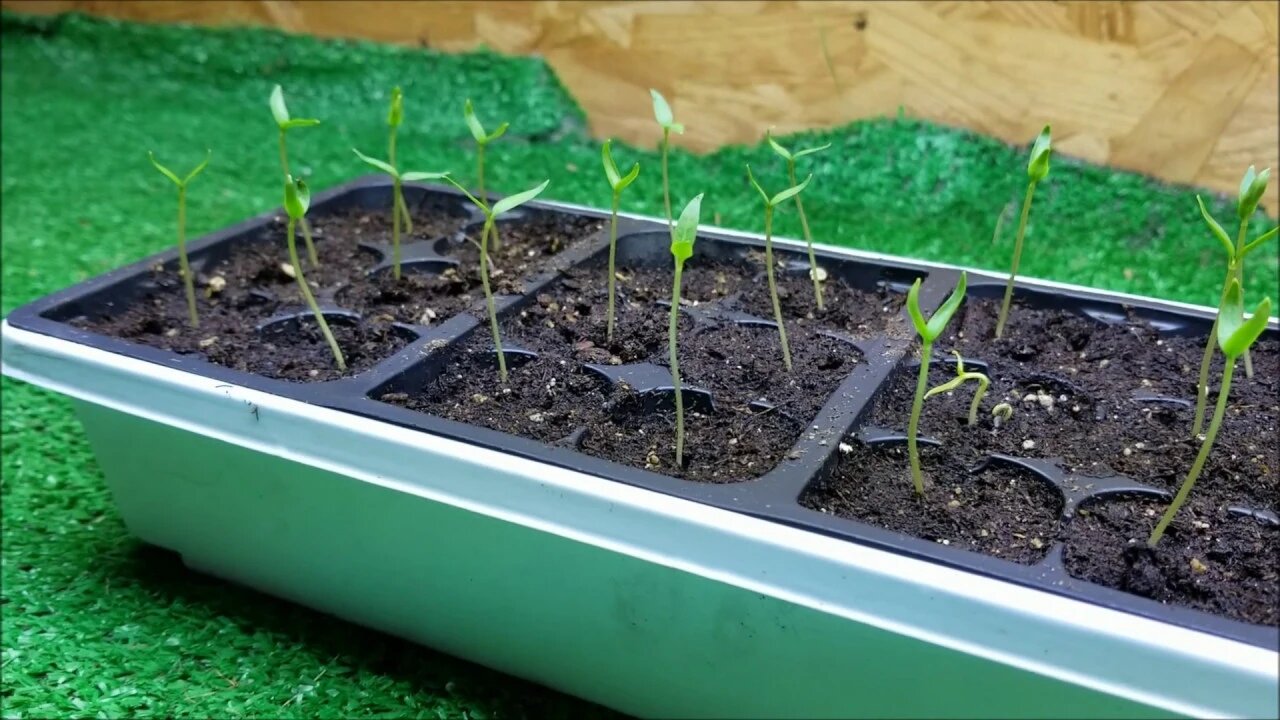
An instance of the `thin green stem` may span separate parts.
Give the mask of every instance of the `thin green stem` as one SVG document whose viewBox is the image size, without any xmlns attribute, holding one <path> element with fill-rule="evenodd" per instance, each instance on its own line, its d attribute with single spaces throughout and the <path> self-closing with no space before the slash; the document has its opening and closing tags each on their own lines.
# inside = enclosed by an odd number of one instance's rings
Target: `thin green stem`
<svg viewBox="0 0 1280 720">
<path fill-rule="evenodd" d="M 1184 503 L 1203 469 L 1212 448 L 1224 416 L 1234 369 L 1235 359 L 1229 357 L 1224 368 L 1220 391 L 1208 432 L 1197 456 L 1187 476 L 1172 502 L 1153 531 L 1147 543 L 1149 547 L 1155 547 L 1179 509 Z"/>
<path fill-rule="evenodd" d="M 1202 430 L 1206 411 L 1208 392 L 1208 383 L 1212 360 L 1216 344 L 1216 338 L 1218 323 L 1218 318 L 1216 314 L 1208 335 L 1205 348 L 1199 370 L 1197 388 L 1197 395 L 1194 413 L 1192 438 L 1197 437 Z M 1228 268 L 1218 306 L 1221 307 L 1226 295 L 1227 289 L 1235 275 L 1233 262 Z"/>
<path fill-rule="evenodd" d="M 1037 183 L 1033 181 L 1029 181 L 1025 196 L 1016 237 L 1012 266 L 1006 286 L 996 328 L 996 339 L 1001 338 L 1009 313 L 1014 286 L 1014 282 L 1020 265 L 1020 260 L 1029 213 Z"/>
<path fill-rule="evenodd" d="M 679 372 L 677 345 L 677 331 L 682 278 L 683 260 L 676 259 L 675 265 L 672 300 L 669 317 L 669 361 L 674 390 L 676 410 L 676 459 L 678 468 L 683 468 L 684 422 L 684 413 L 681 378 Z"/>
<path fill-rule="evenodd" d="M 661 148 L 661 164 L 664 199 L 664 206 L 666 218 L 668 220 L 669 232 L 674 236 L 674 225 L 670 195 L 668 168 L 668 151 L 670 130 L 664 126 Z"/>
<path fill-rule="evenodd" d="M 287 244 L 290 260 L 295 270 L 295 276 L 306 303 L 312 312 L 333 355 L 340 372 L 346 372 L 347 368 L 345 360 L 334 336 L 309 287 L 300 264 L 296 246 L 295 221 L 291 218 L 287 227 Z"/>
<path fill-rule="evenodd" d="M 771 230 L 773 207 L 766 205 L 765 214 L 765 256 L 768 284 L 772 301 L 775 321 L 779 330 L 780 342 L 783 352 L 785 368 L 789 373 L 792 369 L 792 361 L 775 280 L 771 236 Z"/>
<path fill-rule="evenodd" d="M 619 193 L 615 191 L 612 197 L 612 208 L 610 226 L 610 236 L 608 266 L 608 290 L 607 313 L 607 341 L 612 342 L 615 320 L 615 264 L 617 233 L 617 220 L 620 198 Z"/>
<path fill-rule="evenodd" d="M 399 208 L 401 188 L 401 181 L 396 177 L 393 181 L 393 216 L 392 239 L 393 277 L 395 281 L 401 280 L 401 272 L 400 221 Z"/>
<path fill-rule="evenodd" d="M 280 129 L 279 136 L 279 157 L 282 171 L 287 178 L 291 177 L 287 155 L 286 140 L 286 132 Z"/>
<path fill-rule="evenodd" d="M 484 159 L 485 147 L 485 143 L 477 143 L 477 196 L 482 199 L 488 202 L 485 193 Z"/>
<path fill-rule="evenodd" d="M 394 126 L 389 127 L 388 154 L 388 162 L 393 168 L 396 167 L 396 150 L 397 128 Z"/>
<path fill-rule="evenodd" d="M 319 261 L 309 226 L 304 216 L 300 221 L 308 256 L 313 268 L 319 268 Z M 279 136 L 279 156 L 281 167 L 287 182 L 292 180 L 288 160 L 286 138 L 286 131 L 280 129 Z M 302 266 L 295 265 L 300 271 Z"/>
<path fill-rule="evenodd" d="M 486 298 L 489 320 L 499 367 L 500 382 L 506 384 L 508 376 L 496 312 L 496 304 L 490 287 L 488 269 L 488 237 L 494 226 L 493 216 L 489 214 L 482 230 L 480 253 L 480 272 L 483 288 Z"/>
<path fill-rule="evenodd" d="M 407 208 L 407 204 L 404 198 L 402 187 L 397 194 L 396 200 L 399 204 L 397 209 L 401 216 L 402 224 L 402 230 L 407 237 L 413 233 L 413 227 L 411 217 Z"/>
<path fill-rule="evenodd" d="M 190 267 L 185 245 L 186 190 L 185 186 L 179 186 L 178 193 L 177 237 L 178 241 L 180 271 L 183 279 L 191 326 L 195 328 L 199 327 L 199 323 L 194 285 L 194 279 Z"/>
<path fill-rule="evenodd" d="M 817 309 L 820 311 L 824 309 L 824 302 L 822 286 L 818 276 L 818 267 L 813 246 L 811 233 L 800 195 L 798 192 L 794 197 L 804 236 L 807 246 L 809 262 L 809 273 L 813 283 Z M 788 170 L 790 185 L 793 187 L 797 185 L 794 159 L 788 159 Z"/>
<path fill-rule="evenodd" d="M 968 420 L 968 425 L 972 426 L 976 424 L 981 401 L 985 395 L 989 385 L 989 379 L 984 375 L 976 375 L 975 378 L 979 385 L 971 402 Z"/>
<path fill-rule="evenodd" d="M 918 496 L 924 496 L 924 486 L 917 444 L 918 427 L 923 404 L 923 398 L 926 390 L 932 350 L 932 343 L 923 341 L 921 352 L 921 363 L 907 433 L 908 450 L 913 484 Z"/>
</svg>

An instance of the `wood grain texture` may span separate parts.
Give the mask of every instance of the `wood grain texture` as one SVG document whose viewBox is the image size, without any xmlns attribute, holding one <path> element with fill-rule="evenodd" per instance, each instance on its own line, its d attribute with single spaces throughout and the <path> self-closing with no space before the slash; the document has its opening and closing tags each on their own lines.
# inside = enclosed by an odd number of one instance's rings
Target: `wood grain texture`
<svg viewBox="0 0 1280 720">
<path fill-rule="evenodd" d="M 931 2 L 307 2 L 248 0 L 221 2 L 2 1 L 5 8 L 45 13 L 75 10 L 141 21 L 271 25 L 292 32 L 425 45 L 450 52 L 486 46 L 502 53 L 543 55 L 587 112 L 592 133 L 642 144 L 656 142 L 647 88 L 662 90 L 689 131 L 676 142 L 700 152 L 728 143 L 755 143 L 769 125 L 782 133 L 900 112 L 1026 144 L 1048 120 L 1061 152 L 1166 179 L 1233 193 L 1247 164 L 1280 169 L 1280 104 L 1276 2 L 1039 2 L 948 0 Z M 1280 184 L 1276 182 L 1263 201 L 1270 214 L 1280 213 Z"/>
</svg>

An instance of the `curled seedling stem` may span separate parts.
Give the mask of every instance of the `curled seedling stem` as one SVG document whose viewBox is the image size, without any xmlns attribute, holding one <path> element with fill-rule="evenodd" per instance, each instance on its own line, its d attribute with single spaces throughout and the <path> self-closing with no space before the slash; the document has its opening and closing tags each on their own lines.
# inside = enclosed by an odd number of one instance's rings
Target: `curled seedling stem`
<svg viewBox="0 0 1280 720">
<path fill-rule="evenodd" d="M 509 123 L 503 122 L 491 133 L 487 133 L 475 114 L 471 100 L 467 99 L 464 105 L 464 119 L 477 147 L 477 167 L 476 171 L 477 193 L 481 198 L 486 198 L 485 173 L 485 151 L 488 144 L 503 136 L 509 127 Z M 496 251 L 501 248 L 496 225 L 490 231 L 493 237 L 493 247 Z"/>
<path fill-rule="evenodd" d="M 320 120 L 309 118 L 291 118 L 283 97 L 282 87 L 276 84 L 269 98 L 269 107 L 278 129 L 279 158 L 285 180 L 289 183 L 293 182 L 288 160 L 286 135 L 288 130 L 319 125 Z M 298 223 L 302 230 L 309 260 L 314 269 L 320 265 L 308 221 L 304 217 L 299 219 Z"/>
<path fill-rule="evenodd" d="M 794 198 L 807 247 L 809 263 L 809 273 L 813 283 L 816 305 L 819 311 L 824 310 L 824 301 L 820 275 L 820 269 L 816 261 L 811 232 L 800 194 L 796 193 Z M 825 150 L 831 147 L 830 143 L 817 147 L 804 149 L 793 153 L 778 143 L 772 136 L 770 131 L 766 131 L 766 139 L 774 152 L 787 161 L 788 179 L 792 187 L 797 186 L 796 162 L 799 158 Z"/>
<path fill-rule="evenodd" d="M 413 171 L 401 173 L 394 165 L 365 155 L 353 147 L 353 152 L 364 162 L 374 168 L 387 173 L 393 179 L 392 234 L 393 278 L 398 282 L 401 278 L 401 247 L 400 238 L 402 221 L 407 232 L 411 232 L 408 209 L 403 198 L 402 186 L 404 182 L 446 179 L 448 174 L 443 172 L 423 172 Z"/>
<path fill-rule="evenodd" d="M 666 100 L 657 90 L 650 89 L 655 118 L 663 132 L 660 148 L 665 215 L 674 240 L 674 223 L 671 206 L 668 167 L 669 142 L 671 133 L 683 134 L 685 128 L 682 124 L 675 122 L 672 110 Z"/>
<path fill-rule="evenodd" d="M 186 230 L 186 193 L 189 183 L 206 168 L 211 156 L 211 150 L 207 150 L 205 159 L 184 177 L 180 178 L 170 170 L 156 161 L 154 154 L 149 151 L 148 156 L 154 167 L 176 185 L 178 194 L 177 225 L 177 243 L 179 254 L 180 273 L 183 280 L 191 328 L 199 327 L 199 321 L 194 286 L 194 280 L 185 246 Z"/>
<path fill-rule="evenodd" d="M 683 265 L 692 256 L 699 222 L 700 208 L 703 195 L 699 194 L 687 204 L 673 230 L 671 244 L 671 251 L 674 258 L 673 290 L 669 318 L 669 364 L 673 382 L 676 410 L 676 462 L 678 468 L 683 468 L 684 427 L 684 410 L 681 380 L 679 370 L 677 344 L 677 334 Z"/>
<path fill-rule="evenodd" d="M 746 168 L 749 181 L 759 193 L 763 200 L 764 207 L 765 259 L 768 285 L 772 301 L 775 322 L 778 328 L 785 367 L 789 373 L 792 369 L 792 360 L 779 298 L 777 293 L 772 248 L 772 220 L 775 207 L 802 192 L 812 179 L 812 173 L 802 183 L 788 188 L 772 196 L 768 195 L 755 179 L 748 164 Z"/>
<path fill-rule="evenodd" d="M 639 164 L 635 163 L 625 176 L 619 174 L 617 167 L 611 155 L 611 140 L 606 140 L 602 147 L 602 161 L 607 180 L 611 189 L 611 199 L 610 236 L 608 262 L 607 341 L 612 341 L 615 322 L 615 264 L 617 233 L 617 221 L 621 192 L 637 178 L 640 170 Z"/>
<path fill-rule="evenodd" d="M 289 219 L 287 227 L 287 246 L 290 260 L 295 272 L 295 277 L 305 301 L 312 312 L 333 355 L 339 371 L 345 373 L 347 369 L 346 363 L 340 348 L 306 281 L 298 255 L 296 245 L 295 225 L 305 216 L 310 204 L 310 192 L 303 180 L 290 178 L 286 178 L 284 204 Z"/>
<path fill-rule="evenodd" d="M 451 184 L 471 200 L 484 214 L 485 219 L 481 234 L 479 263 L 482 285 L 486 299 L 487 311 L 498 364 L 500 382 L 506 384 L 508 375 L 496 311 L 496 304 L 489 279 L 489 265 L 488 238 L 496 234 L 495 223 L 498 216 L 534 199 L 548 186 L 549 180 L 544 181 L 535 188 L 499 199 L 491 206 L 481 198 L 475 196 L 446 173 L 439 173 L 439 178 Z"/>
<path fill-rule="evenodd" d="M 1002 402 L 993 407 L 991 412 L 993 419 L 993 425 L 997 430 L 1002 423 L 1011 419 L 1014 411 L 1012 406 L 1008 403 Z"/>
<path fill-rule="evenodd" d="M 1049 172 L 1051 149 L 1050 126 L 1046 125 L 1033 144 L 1027 169 L 1028 181 L 1016 237 L 1012 265 L 1007 282 L 997 322 L 995 337 L 1002 338 L 1010 309 L 1014 284 L 1018 272 L 1031 205 L 1037 184 L 1045 178 Z"/>
<path fill-rule="evenodd" d="M 974 371 L 965 371 L 962 356 L 953 349 L 952 353 L 956 358 L 956 377 L 951 380 L 928 391 L 924 396 L 926 400 L 936 394 L 952 391 L 967 381 L 975 381 L 978 385 L 971 403 L 968 418 L 968 425 L 972 426 L 977 423 L 977 416 L 981 401 L 989 388 L 990 382 L 989 378 L 983 373 Z"/>
<path fill-rule="evenodd" d="M 920 365 L 907 434 L 909 457 L 912 479 L 917 495 L 922 497 L 924 493 L 924 484 L 921 470 L 917 444 L 919 422 L 926 390 L 933 343 L 941 334 L 963 301 L 967 287 L 967 273 L 962 271 L 956 288 L 930 319 L 925 319 L 919 307 L 919 292 L 921 281 L 918 277 L 908 291 L 907 306 L 912 325 L 921 339 L 921 350 Z"/>
<path fill-rule="evenodd" d="M 1220 242 L 1227 259 L 1227 265 L 1220 304 L 1233 280 L 1240 283 L 1243 293 L 1243 263 L 1247 255 L 1277 235 L 1277 228 L 1271 228 L 1250 242 L 1246 242 L 1248 222 L 1254 211 L 1269 178 L 1269 169 L 1257 174 L 1251 166 L 1244 176 L 1237 204 L 1237 213 L 1240 219 L 1239 229 L 1234 244 L 1225 229 L 1213 217 L 1199 196 L 1197 201 L 1201 216 L 1213 236 Z M 1193 420 L 1192 437 L 1198 437 L 1202 429 L 1207 405 L 1209 375 L 1215 348 L 1217 326 L 1221 317 L 1220 313 L 1209 331 L 1198 374 L 1197 397 Z M 1250 355 L 1246 349 L 1245 356 L 1247 378 L 1251 368 Z"/>
<path fill-rule="evenodd" d="M 1148 540 L 1148 547 L 1155 547 L 1179 509 L 1184 503 L 1203 469 L 1220 429 L 1227 405 L 1236 360 L 1253 344 L 1266 328 L 1271 308 L 1271 298 L 1264 298 L 1254 310 L 1248 321 L 1243 318 L 1243 301 L 1241 285 L 1237 279 L 1231 278 L 1219 307 L 1217 324 L 1215 329 L 1218 343 L 1226 359 L 1214 413 L 1204 440 L 1188 474 L 1176 495 L 1156 526 Z"/>
</svg>

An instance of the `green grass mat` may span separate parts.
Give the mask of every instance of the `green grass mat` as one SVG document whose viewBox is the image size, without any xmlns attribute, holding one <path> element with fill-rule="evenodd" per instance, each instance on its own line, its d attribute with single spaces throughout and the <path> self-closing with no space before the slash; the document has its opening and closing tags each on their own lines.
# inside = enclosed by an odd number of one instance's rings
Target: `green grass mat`
<svg viewBox="0 0 1280 720">
<path fill-rule="evenodd" d="M 79 17 L 37 18 L 3 15 L 2 148 L 3 311 L 164 248 L 172 241 L 173 189 L 146 163 L 145 150 L 181 171 L 213 149 L 210 169 L 191 186 L 189 228 L 197 236 L 281 203 L 274 130 L 265 102 L 273 84 L 282 83 L 294 115 L 320 117 L 324 124 L 291 137 L 292 163 L 319 189 L 366 172 L 349 148 L 385 154 L 385 104 L 391 85 L 403 85 L 407 104 L 399 154 L 407 168 L 471 174 L 471 145 L 460 111 L 468 96 L 488 126 L 509 119 L 513 129 L 490 149 L 489 185 L 511 192 L 551 177 L 547 198 L 601 205 L 608 201 L 597 145 L 585 133 L 582 113 L 543 62 L 483 53 L 453 56 L 367 43 L 335 43 L 259 30 L 205 30 L 125 24 Z M 128 538 L 66 401 L 7 379 L 3 383 L 3 717 L 166 715 L 285 717 L 382 715 L 440 717 L 580 716 L 596 711 L 555 693 L 188 572 L 170 558 L 141 550 Z M 816 239 L 843 245 L 1002 270 L 1010 252 L 1014 221 L 993 248 L 991 234 L 997 212 L 1022 192 L 1026 149 L 913 119 L 879 119 L 784 139 L 790 147 L 834 143 L 810 165 L 817 175 L 805 195 Z M 1023 265 L 1025 274 L 1194 302 L 1214 303 L 1222 273 L 1220 250 L 1199 222 L 1191 191 L 1059 157 L 1035 202 Z M 760 201 L 746 182 L 742 164 L 750 161 L 770 190 L 782 190 L 780 159 L 761 146 L 729 147 L 704 157 L 677 152 L 670 163 L 675 203 L 705 191 L 704 217 L 734 228 L 760 229 Z M 623 200 L 627 211 L 662 214 L 660 176 L 653 149 L 617 146 L 617 163 L 643 162 L 642 175 Z M 1276 254 L 1256 253 L 1248 281 L 1255 300 L 1264 287 L 1277 294 Z M 777 232 L 798 236 L 794 214 L 782 214 Z M 1211 202 L 1222 221 L 1234 216 L 1224 197 Z"/>
</svg>

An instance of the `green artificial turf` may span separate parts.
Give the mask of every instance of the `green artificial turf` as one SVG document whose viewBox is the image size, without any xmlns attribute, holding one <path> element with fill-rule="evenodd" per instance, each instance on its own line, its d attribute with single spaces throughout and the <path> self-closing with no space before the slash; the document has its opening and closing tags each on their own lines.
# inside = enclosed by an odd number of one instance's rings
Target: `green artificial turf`
<svg viewBox="0 0 1280 720">
<path fill-rule="evenodd" d="M 283 83 L 293 115 L 320 117 L 324 124 L 292 136 L 291 159 L 318 189 L 366 172 L 349 148 L 381 156 L 385 150 L 385 102 L 393 84 L 404 86 L 406 114 L 400 137 L 402 163 L 414 170 L 448 169 L 469 178 L 472 148 L 460 108 L 469 96 L 488 127 L 509 119 L 513 129 L 490 148 L 488 183 L 497 190 L 519 190 L 551 177 L 546 197 L 603 206 L 609 200 L 596 144 L 585 134 L 583 114 L 542 61 L 485 54 L 452 55 L 367 43 L 322 41 L 261 30 L 214 30 L 147 26 L 69 16 L 34 18 L 5 13 L 2 46 L 3 311 L 164 248 L 172 241 L 173 188 L 146 162 L 146 149 L 182 172 L 212 148 L 213 162 L 190 190 L 189 229 L 198 236 L 281 203 L 274 131 L 266 103 L 272 84 Z M 370 715 L 446 717 L 579 716 L 602 712 L 552 692 L 189 572 L 169 556 L 142 549 L 126 533 L 66 401 L 6 378 L 3 382 L 3 717 L 105 716 L 222 716 L 297 717 Z M 783 139 L 788 146 L 835 145 L 806 164 L 817 174 L 805 197 L 816 239 L 837 244 L 1001 270 L 1008 260 L 1015 221 L 994 248 L 991 236 L 997 211 L 1022 193 L 1026 148 L 912 119 L 884 118 Z M 1200 224 L 1191 191 L 1058 156 L 1035 201 L 1023 265 L 1025 274 L 1194 302 L 1214 304 L 1222 274 L 1220 249 Z M 750 162 L 771 192 L 782 189 L 782 163 L 764 147 L 734 146 L 701 157 L 677 151 L 670 163 L 675 204 L 705 191 L 704 217 L 734 228 L 760 229 L 759 198 L 746 182 L 742 164 Z M 662 198 L 655 152 L 619 145 L 613 151 L 620 167 L 641 160 L 642 176 L 623 198 L 626 210 L 660 215 Z M 1256 253 L 1248 281 L 1253 298 L 1278 290 L 1276 253 Z M 779 234 L 798 236 L 795 216 L 785 212 L 776 224 Z M 1224 223 L 1234 216 L 1224 197 L 1210 203 Z M 1259 215 L 1259 230 L 1274 223 Z"/>
</svg>

